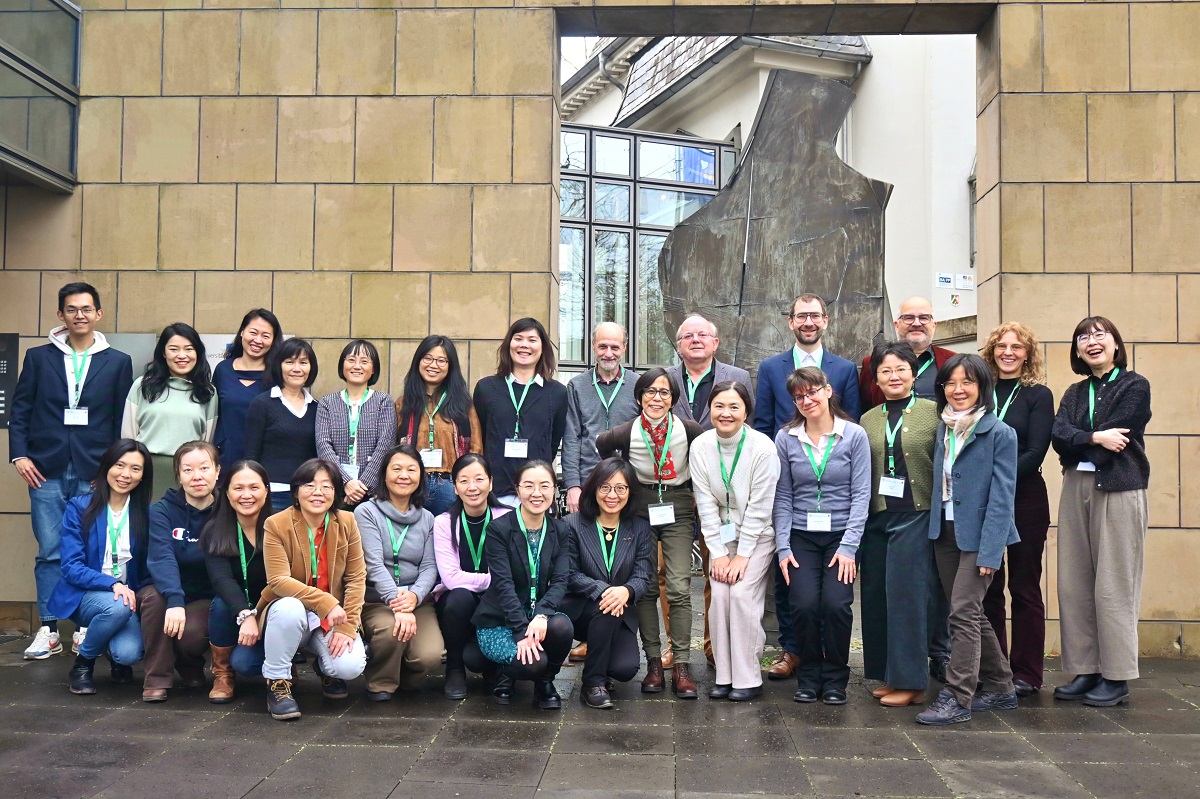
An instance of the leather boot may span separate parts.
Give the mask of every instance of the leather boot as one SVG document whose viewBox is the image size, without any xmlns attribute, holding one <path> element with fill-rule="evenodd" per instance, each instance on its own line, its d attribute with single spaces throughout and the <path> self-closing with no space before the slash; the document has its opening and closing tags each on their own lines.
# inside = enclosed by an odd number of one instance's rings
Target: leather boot
<svg viewBox="0 0 1200 799">
<path fill-rule="evenodd" d="M 508 705 L 511 701 L 516 680 L 501 671 L 497 676 L 492 692 L 493 701 L 497 704 Z"/>
<path fill-rule="evenodd" d="M 267 679 L 268 693 L 267 700 L 269 714 L 276 720 L 288 720 L 298 718 L 302 715 L 298 704 L 292 694 L 292 684 L 291 680 L 275 679 Z"/>
<path fill-rule="evenodd" d="M 91 695 L 96 693 L 93 678 L 95 660 L 77 655 L 72 667 L 69 672 L 69 689 L 71 693 L 81 695 Z"/>
<path fill-rule="evenodd" d="M 647 673 L 641 684 L 641 691 L 644 693 L 657 693 L 663 691 L 664 687 L 664 673 L 663 664 L 661 658 L 648 658 Z"/>
<path fill-rule="evenodd" d="M 1079 674 L 1069 684 L 1055 688 L 1053 694 L 1055 699 L 1071 701 L 1080 700 L 1101 682 L 1101 674 Z"/>
<path fill-rule="evenodd" d="M 1101 678 L 1098 684 L 1083 697 L 1083 705 L 1098 707 L 1109 707 L 1128 703 L 1129 699 L 1128 682 L 1123 680 L 1118 681 Z"/>
<path fill-rule="evenodd" d="M 697 685 L 690 674 L 690 666 L 686 663 L 676 663 L 673 669 L 672 684 L 673 694 L 680 699 L 696 699 L 698 695 Z"/>
<path fill-rule="evenodd" d="M 448 669 L 446 673 L 444 687 L 444 696 L 448 699 L 457 701 L 466 698 L 468 691 L 465 670 L 458 667 L 458 669 Z"/>
<path fill-rule="evenodd" d="M 209 694 L 209 702 L 217 704 L 229 703 L 233 700 L 235 691 L 235 677 L 231 662 L 231 657 L 234 647 L 221 647 L 210 645 L 212 665 L 213 684 Z"/>
<path fill-rule="evenodd" d="M 556 688 L 553 678 L 543 678 L 535 683 L 534 689 L 535 695 L 535 699 L 540 709 L 545 710 L 557 710 L 561 708 L 561 698 Z"/>
</svg>

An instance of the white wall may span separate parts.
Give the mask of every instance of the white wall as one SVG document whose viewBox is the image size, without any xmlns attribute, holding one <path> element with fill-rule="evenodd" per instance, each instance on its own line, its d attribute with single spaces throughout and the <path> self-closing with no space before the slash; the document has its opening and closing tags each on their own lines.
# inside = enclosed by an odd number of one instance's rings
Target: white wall
<svg viewBox="0 0 1200 799">
<path fill-rule="evenodd" d="M 596 126 L 612 126 L 622 102 L 622 94 L 615 86 L 608 84 L 603 90 L 591 99 L 573 115 L 569 121 L 573 124 Z"/>
</svg>

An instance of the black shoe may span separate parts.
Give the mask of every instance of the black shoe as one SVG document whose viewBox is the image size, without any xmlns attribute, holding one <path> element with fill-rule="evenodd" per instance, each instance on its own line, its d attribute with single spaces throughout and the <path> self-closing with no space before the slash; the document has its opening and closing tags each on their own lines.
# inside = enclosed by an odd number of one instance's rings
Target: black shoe
<svg viewBox="0 0 1200 799">
<path fill-rule="evenodd" d="M 845 690 L 833 688 L 825 690 L 822 694 L 822 701 L 827 705 L 842 705 L 847 703 L 847 694 Z"/>
<path fill-rule="evenodd" d="M 1013 683 L 1015 691 L 1018 697 L 1025 698 L 1033 695 L 1039 692 L 1039 688 L 1024 680 L 1018 679 L 1014 679 Z"/>
<path fill-rule="evenodd" d="M 796 691 L 793 697 L 793 701 L 800 703 L 813 703 L 817 701 L 817 693 L 815 689 L 801 688 Z"/>
<path fill-rule="evenodd" d="M 967 722 L 971 720 L 971 709 L 960 705 L 951 692 L 946 689 L 942 689 L 935 700 L 924 710 L 916 716 L 916 721 L 921 724 L 936 726 L 946 726 L 951 724 Z"/>
<path fill-rule="evenodd" d="M 931 678 L 945 684 L 947 677 L 947 670 L 949 663 L 949 658 L 944 656 L 935 656 L 929 658 L 929 674 Z"/>
<path fill-rule="evenodd" d="M 755 687 L 734 689 L 728 694 L 728 699 L 735 702 L 742 701 L 749 701 L 758 698 L 762 696 L 762 689 L 760 685 Z"/>
<path fill-rule="evenodd" d="M 298 704 L 292 694 L 292 681 L 280 679 L 273 680 L 267 679 L 268 690 L 267 703 L 269 714 L 276 720 L 288 720 L 300 718 L 301 714 Z"/>
<path fill-rule="evenodd" d="M 1127 680 L 1116 681 L 1101 678 L 1099 684 L 1086 694 L 1082 700 L 1084 705 L 1096 707 L 1109 707 L 1128 703 L 1130 698 Z"/>
<path fill-rule="evenodd" d="M 729 698 L 732 691 L 732 686 L 728 684 L 714 684 L 708 694 L 709 699 L 719 700 Z"/>
<path fill-rule="evenodd" d="M 511 702 L 515 680 L 500 672 L 496 677 L 494 686 L 491 691 L 493 700 L 496 704 L 506 705 Z"/>
<path fill-rule="evenodd" d="M 302 664 L 306 662 L 306 657 L 303 652 L 299 651 L 293 656 L 292 663 L 295 664 Z"/>
<path fill-rule="evenodd" d="M 321 677 L 322 683 L 323 696 L 328 699 L 341 700 L 348 698 L 349 694 L 348 688 L 344 680 L 326 676 L 323 672 L 320 666 L 319 658 L 314 660 L 314 671 Z"/>
<path fill-rule="evenodd" d="M 552 678 L 544 678 L 535 683 L 535 700 L 541 710 L 556 710 L 561 709 L 562 705 L 561 698 L 556 688 Z"/>
<path fill-rule="evenodd" d="M 368 700 L 375 702 L 387 702 L 393 700 L 393 695 L 391 692 L 381 691 L 375 692 L 371 691 L 367 691 L 366 695 Z"/>
<path fill-rule="evenodd" d="M 116 684 L 128 684 L 133 682 L 133 671 L 132 667 L 115 663 L 111 663 L 110 670 L 111 681 Z"/>
<path fill-rule="evenodd" d="M 613 706 L 610 695 L 604 686 L 591 686 L 582 688 L 581 697 L 584 704 L 591 708 L 600 709 L 611 709 Z"/>
<path fill-rule="evenodd" d="M 447 699 L 457 701 L 466 698 L 468 691 L 464 669 L 454 669 L 446 672 L 444 688 L 444 695 Z"/>
<path fill-rule="evenodd" d="M 1079 674 L 1069 684 L 1055 688 L 1053 695 L 1055 699 L 1070 701 L 1080 700 L 1100 683 L 1102 679 L 1100 674 Z"/>
<path fill-rule="evenodd" d="M 69 673 L 69 689 L 71 693 L 79 695 L 91 695 L 96 693 L 93 677 L 94 665 L 94 659 L 89 659 L 82 656 L 77 656 Z"/>
</svg>

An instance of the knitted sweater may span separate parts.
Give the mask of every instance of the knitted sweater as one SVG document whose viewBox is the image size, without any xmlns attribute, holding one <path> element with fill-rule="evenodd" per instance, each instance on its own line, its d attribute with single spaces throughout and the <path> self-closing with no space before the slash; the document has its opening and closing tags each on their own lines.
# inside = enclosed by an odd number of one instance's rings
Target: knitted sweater
<svg viewBox="0 0 1200 799">
<path fill-rule="evenodd" d="M 595 439 L 602 433 L 636 417 L 639 412 L 634 398 L 633 387 L 638 377 L 637 373 L 626 368 L 622 372 L 623 382 L 594 384 L 595 368 L 572 378 L 567 385 L 567 409 L 566 428 L 562 448 L 562 470 L 565 487 L 580 487 L 600 460 Z M 611 403 L 607 411 L 597 392 L 597 387 Z"/>
<path fill-rule="evenodd" d="M 143 378 L 139 377 L 133 382 L 127 398 L 122 425 L 122 437 L 135 439 L 143 443 L 152 454 L 173 456 L 180 445 L 193 440 L 212 441 L 217 421 L 218 399 L 215 393 L 206 404 L 193 402 L 192 384 L 184 378 L 169 377 L 167 388 L 151 403 L 141 393 Z"/>
<path fill-rule="evenodd" d="M 288 490 L 292 476 L 299 466 L 317 454 L 315 439 L 316 401 L 306 404 L 304 417 L 298 417 L 285 405 L 283 399 L 268 393 L 261 394 L 252 401 L 247 411 L 245 437 L 245 457 L 259 462 L 267 471 L 272 484 L 271 490 Z"/>
<path fill-rule="evenodd" d="M 1121 370 L 1116 379 L 1109 384 L 1106 374 L 1100 381 L 1091 376 L 1070 386 L 1063 395 L 1052 429 L 1052 443 L 1064 469 L 1074 469 L 1080 462 L 1087 461 L 1096 466 L 1095 485 L 1098 490 L 1112 492 L 1148 488 L 1150 465 L 1145 450 L 1144 433 L 1151 416 L 1151 397 L 1149 381 L 1137 373 Z M 1127 427 L 1129 443 L 1121 453 L 1115 453 L 1090 441 L 1092 431 Z M 1089 420 L 1089 384 L 1095 382 L 1095 405 L 1094 426 Z"/>
<path fill-rule="evenodd" d="M 933 463 L 932 457 L 939 421 L 935 402 L 919 398 L 911 408 L 904 411 L 904 421 L 896 441 L 901 452 L 896 454 L 898 461 L 902 456 L 910 485 L 914 510 L 928 512 L 932 486 Z M 886 510 L 886 497 L 879 493 L 880 480 L 887 467 L 885 426 L 888 415 L 885 404 L 864 412 L 859 422 L 866 432 L 871 452 L 871 493 L 870 513 L 877 513 Z"/>
<path fill-rule="evenodd" d="M 438 583 L 433 534 L 434 516 L 423 508 L 411 507 L 403 513 L 390 502 L 372 498 L 357 507 L 354 514 L 360 533 L 367 572 L 365 601 L 375 603 L 389 603 L 401 589 L 416 594 L 418 604 L 423 603 Z M 393 529 L 397 538 L 403 535 L 398 561 L 393 554 L 392 533 Z M 388 408 L 393 407 L 389 398 Z"/>
<path fill-rule="evenodd" d="M 728 439 L 719 437 L 716 430 L 705 431 L 692 443 L 689 460 L 693 482 L 693 490 L 699 514 L 701 532 L 710 552 L 719 556 L 728 552 L 728 545 L 721 542 L 720 527 L 727 515 L 737 528 L 736 554 L 749 558 L 761 537 L 775 538 L 772 514 L 781 465 L 776 447 L 770 438 L 746 424 L 743 429 L 747 433 L 737 465 L 730 477 L 731 489 L 728 496 L 732 508 L 727 509 L 727 493 L 722 477 L 721 458 L 727 471 L 732 467 L 741 434 Z"/>
</svg>

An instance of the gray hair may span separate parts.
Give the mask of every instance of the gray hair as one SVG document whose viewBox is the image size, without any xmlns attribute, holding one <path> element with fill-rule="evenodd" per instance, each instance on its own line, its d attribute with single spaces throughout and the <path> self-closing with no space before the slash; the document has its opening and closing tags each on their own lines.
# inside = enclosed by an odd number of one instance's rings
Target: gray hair
<svg viewBox="0 0 1200 799">
<path fill-rule="evenodd" d="M 676 341 L 678 341 L 682 331 L 682 327 L 690 321 L 699 320 L 707 323 L 711 328 L 711 334 L 714 338 L 718 338 L 718 330 L 715 324 L 698 313 L 692 313 L 685 318 L 677 330 L 676 335 Z"/>
<path fill-rule="evenodd" d="M 592 342 L 594 343 L 598 335 L 600 328 L 605 325 L 615 325 L 621 332 L 623 346 L 628 346 L 628 333 L 624 325 L 611 321 L 604 321 L 596 325 L 592 334 Z"/>
</svg>

